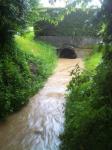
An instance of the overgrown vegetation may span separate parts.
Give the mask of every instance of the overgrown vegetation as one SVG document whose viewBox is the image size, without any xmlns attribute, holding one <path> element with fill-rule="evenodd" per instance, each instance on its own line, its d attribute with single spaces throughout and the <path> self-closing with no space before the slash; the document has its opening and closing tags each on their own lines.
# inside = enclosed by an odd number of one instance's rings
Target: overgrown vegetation
<svg viewBox="0 0 112 150">
<path fill-rule="evenodd" d="M 60 12 L 62 12 L 65 10 L 62 8 L 56 8 L 54 9 L 48 9 L 47 11 L 48 15 L 46 15 L 50 17 L 50 21 L 46 16 L 47 19 L 41 20 L 40 21 L 38 20 L 35 24 L 35 35 L 38 36 L 57 36 L 77 36 L 81 37 L 84 36 L 88 37 L 89 36 L 93 37 L 97 37 L 97 35 L 99 28 L 98 20 L 96 20 L 95 16 L 99 9 L 89 9 L 84 11 L 83 9 L 75 9 L 67 14 L 63 14 L 63 16 L 62 21 L 59 17 L 58 22 L 56 25 L 55 20 L 56 22 L 59 15 L 60 17 Z"/>
<path fill-rule="evenodd" d="M 67 150 L 107 150 L 105 149 L 111 150 L 112 148 L 112 144 L 111 140 L 112 136 L 112 128 L 111 124 L 112 116 L 112 65 L 112 27 L 111 29 L 112 23 L 112 1 L 110 0 L 103 0 L 102 2 L 102 6 L 98 16 L 101 20 L 100 19 L 101 27 L 100 34 L 103 39 L 103 55 L 101 60 L 96 69 L 90 65 L 88 65 L 88 61 L 86 64 L 87 71 L 85 71 L 80 75 L 78 71 L 76 70 L 73 74 L 73 78 L 68 87 L 69 91 L 69 94 L 67 99 L 66 110 L 65 117 L 66 115 L 65 127 L 65 131 L 63 135 L 61 137 L 63 142 L 60 149 Z M 89 60 L 90 64 L 93 62 L 95 63 L 97 61 L 91 60 L 93 61 Z M 101 49 L 101 45 L 99 49 L 100 51 Z"/>
<path fill-rule="evenodd" d="M 55 49 L 51 46 L 38 41 L 34 41 L 32 36 L 28 34 L 28 35 L 24 37 L 20 37 L 16 36 L 16 42 L 15 39 L 15 35 L 19 34 L 23 34 L 25 31 L 27 26 L 31 25 L 34 23 L 35 17 L 38 13 L 37 9 L 39 4 L 39 0 L 0 0 L 0 55 L 0 119 L 4 118 L 5 117 L 9 114 L 20 109 L 22 106 L 28 102 L 29 97 L 37 91 L 38 91 L 41 86 L 42 88 L 43 83 L 47 78 L 52 71 L 56 61 L 56 55 L 54 51 L 52 50 Z"/>
<path fill-rule="evenodd" d="M 93 70 L 94 72 L 99 63 L 99 60 L 101 60 L 102 54 L 102 52 L 93 51 L 90 55 L 85 58 L 84 62 L 85 66 L 85 70 L 89 71 L 87 72 L 92 72 L 93 74 Z"/>
<path fill-rule="evenodd" d="M 90 60 L 86 60 L 86 66 L 87 70 L 80 75 L 78 66 L 72 73 L 73 77 L 68 87 L 69 92 L 68 99 L 66 106 L 66 112 L 65 131 L 61 138 L 63 142 L 61 148 L 64 150 L 112 150 L 112 128 L 111 124 L 112 116 L 112 6 L 112 0 L 101 0 L 102 6 L 98 15 L 98 20 L 100 20 L 100 24 L 101 28 L 99 33 L 103 39 L 103 46 L 104 50 L 102 60 L 99 54 L 94 54 Z M 13 112 L 21 108 L 21 106 L 27 103 L 29 96 L 36 91 L 42 86 L 43 81 L 47 78 L 51 71 L 54 65 L 52 62 L 56 57 L 52 50 L 52 48 L 40 42 L 37 44 L 33 41 L 30 36 L 24 37 L 16 37 L 16 44 L 14 41 L 14 36 L 17 32 L 21 33 L 28 24 L 28 18 L 30 18 L 32 22 L 36 19 L 32 17 L 33 11 L 37 0 L 0 0 L 0 57 L 1 55 L 0 62 L 0 118 L 4 118 L 8 114 Z M 78 4 L 79 5 L 92 0 L 76 0 L 71 8 L 72 8 Z M 55 0 L 50 0 L 50 2 L 57 1 Z M 74 30 L 73 34 L 76 35 Z M 100 63 L 98 64 L 99 59 Z"/>
<path fill-rule="evenodd" d="M 101 53 L 97 52 L 90 56 L 90 58 L 85 60 L 85 65 L 86 69 L 80 76 L 80 70 L 77 66 L 76 68 L 72 73 L 73 78 L 72 79 L 68 87 L 69 93 L 67 97 L 66 110 L 65 114 L 66 118 L 65 127 L 65 131 L 63 135 L 61 136 L 63 143 L 61 149 L 64 150 L 82 150 L 80 149 L 89 150 L 96 150 L 100 149 L 103 150 L 104 144 L 103 146 L 104 139 L 103 139 L 101 134 L 104 134 L 105 130 L 103 133 L 102 122 L 99 127 L 99 123 L 98 119 L 102 119 L 99 117 L 104 117 L 100 114 L 103 108 L 100 110 L 95 110 L 97 109 L 93 107 L 94 98 L 93 93 L 95 92 L 96 88 L 94 87 L 95 83 L 94 79 L 96 75 L 96 73 L 95 69 L 98 64 L 101 63 Z M 99 96 L 95 97 L 95 101 L 97 101 Z M 100 133 L 101 131 L 102 129 L 102 133 Z M 101 128 L 101 130 L 98 129 Z M 99 142 L 99 147 L 98 145 Z"/>
<path fill-rule="evenodd" d="M 27 103 L 30 97 L 42 87 L 44 82 L 51 73 L 56 63 L 56 55 L 53 47 L 47 44 L 38 41 L 34 41 L 32 35 L 28 33 L 25 37 L 16 36 L 16 43 L 17 44 L 12 47 L 8 47 L 10 52 L 10 55 L 7 53 L 1 57 L 0 62 L 0 119 L 3 119 L 7 115 L 11 113 L 20 109 L 23 105 Z"/>
</svg>

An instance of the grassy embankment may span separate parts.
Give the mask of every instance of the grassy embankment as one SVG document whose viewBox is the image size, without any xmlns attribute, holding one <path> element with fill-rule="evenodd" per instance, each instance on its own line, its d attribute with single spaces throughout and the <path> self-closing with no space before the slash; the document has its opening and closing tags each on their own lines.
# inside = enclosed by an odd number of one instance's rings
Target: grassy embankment
<svg viewBox="0 0 112 150">
<path fill-rule="evenodd" d="M 35 41 L 33 40 L 33 36 L 32 34 L 28 34 L 23 37 L 17 36 L 16 35 L 15 40 L 16 43 L 13 49 L 11 46 L 12 50 L 12 53 L 10 53 L 6 54 L 4 58 L 1 58 L 0 63 L 0 114 L 0 119 L 4 118 L 9 114 L 14 112 L 18 110 L 24 105 L 28 102 L 29 98 L 39 90 L 43 85 L 45 81 L 52 72 L 56 64 L 57 57 L 53 46 L 44 43 L 39 41 Z"/>
<path fill-rule="evenodd" d="M 94 109 L 94 103 L 93 99 L 96 97 L 93 94 L 95 90 L 94 87 L 94 78 L 96 73 L 96 69 L 97 65 L 101 62 L 101 56 L 102 56 L 101 52 L 97 52 L 92 54 L 92 55 L 85 59 L 85 71 L 80 75 L 79 70 L 78 72 L 79 69 L 74 70 L 73 77 L 69 84 L 68 88 L 69 92 L 67 98 L 66 108 L 65 115 L 65 130 L 63 135 L 61 135 L 62 142 L 61 149 L 64 150 L 98 150 L 100 149 L 105 145 L 101 144 L 107 141 L 103 139 L 104 135 L 103 137 L 104 132 L 100 131 L 102 127 L 97 120 L 102 118 L 98 117 L 100 116 L 99 110 Z"/>
</svg>

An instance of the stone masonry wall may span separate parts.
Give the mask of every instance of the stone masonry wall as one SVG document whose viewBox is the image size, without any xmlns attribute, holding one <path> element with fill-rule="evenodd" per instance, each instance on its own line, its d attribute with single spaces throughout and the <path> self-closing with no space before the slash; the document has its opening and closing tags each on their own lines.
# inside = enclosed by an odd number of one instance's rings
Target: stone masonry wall
<svg viewBox="0 0 112 150">
<path fill-rule="evenodd" d="M 90 48 L 94 45 L 101 41 L 100 39 L 91 37 L 80 37 L 66 36 L 39 36 L 38 39 L 42 41 L 50 43 L 57 47 L 62 47 L 66 45 L 69 45 L 73 46 L 77 48 Z"/>
</svg>

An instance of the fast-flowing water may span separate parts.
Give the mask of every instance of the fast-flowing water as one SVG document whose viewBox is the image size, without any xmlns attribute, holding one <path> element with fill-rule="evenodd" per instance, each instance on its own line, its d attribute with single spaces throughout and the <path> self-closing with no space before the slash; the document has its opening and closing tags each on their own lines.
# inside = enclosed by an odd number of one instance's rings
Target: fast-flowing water
<svg viewBox="0 0 112 150">
<path fill-rule="evenodd" d="M 58 150 L 60 142 L 59 138 L 59 134 L 63 133 L 64 115 L 64 110 L 65 100 L 64 95 L 66 91 L 66 87 L 71 77 L 68 75 L 70 75 L 70 71 L 73 69 L 76 64 L 79 64 L 81 68 L 83 65 L 82 59 L 78 58 L 76 59 L 60 59 L 57 67 L 53 75 L 50 77 L 42 90 L 30 100 L 29 104 L 22 109 L 22 110 L 15 114 L 10 116 L 5 123 L 0 124 L 0 150 Z"/>
</svg>

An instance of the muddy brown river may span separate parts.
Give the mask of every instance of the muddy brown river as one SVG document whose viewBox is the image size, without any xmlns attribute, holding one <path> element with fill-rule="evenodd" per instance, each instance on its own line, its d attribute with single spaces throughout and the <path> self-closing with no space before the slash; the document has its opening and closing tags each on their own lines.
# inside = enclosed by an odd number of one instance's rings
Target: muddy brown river
<svg viewBox="0 0 112 150">
<path fill-rule="evenodd" d="M 54 73 L 48 80 L 45 85 L 43 89 L 41 89 L 39 93 L 32 98 L 30 100 L 29 104 L 26 106 L 20 111 L 9 117 L 5 123 L 0 124 L 0 150 L 58 150 L 59 148 L 60 143 L 59 136 L 63 131 L 64 119 L 64 110 L 65 100 L 64 96 L 66 92 L 66 87 L 71 78 L 70 75 L 71 70 L 72 70 L 77 63 L 82 69 L 83 67 L 83 63 L 82 59 L 78 58 L 76 59 L 59 59 L 58 65 Z"/>
</svg>

